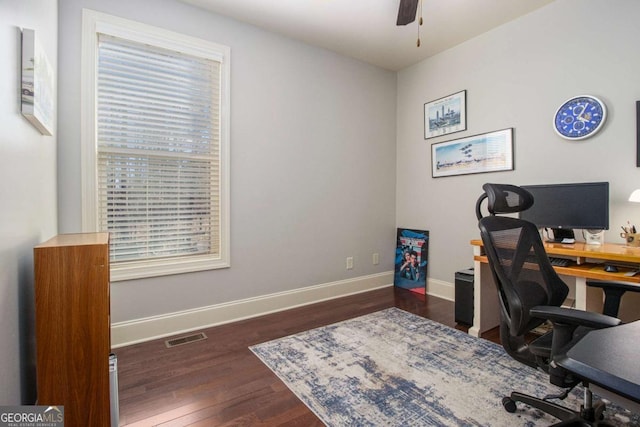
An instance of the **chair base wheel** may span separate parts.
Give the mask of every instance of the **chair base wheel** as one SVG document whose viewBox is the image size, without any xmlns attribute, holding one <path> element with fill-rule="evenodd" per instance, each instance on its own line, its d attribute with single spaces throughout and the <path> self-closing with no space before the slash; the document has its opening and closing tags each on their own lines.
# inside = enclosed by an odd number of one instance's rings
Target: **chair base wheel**
<svg viewBox="0 0 640 427">
<path fill-rule="evenodd" d="M 504 408 L 507 412 L 512 413 L 516 412 L 517 408 L 516 402 L 510 397 L 506 396 L 508 397 L 503 397 L 502 402 L 502 404 Z"/>
</svg>

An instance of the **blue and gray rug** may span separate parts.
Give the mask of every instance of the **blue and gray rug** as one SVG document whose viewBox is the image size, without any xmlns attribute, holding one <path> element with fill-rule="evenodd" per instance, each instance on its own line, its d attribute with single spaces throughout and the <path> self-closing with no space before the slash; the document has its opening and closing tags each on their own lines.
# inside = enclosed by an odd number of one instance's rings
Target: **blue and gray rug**
<svg viewBox="0 0 640 427">
<path fill-rule="evenodd" d="M 549 384 L 548 376 L 514 360 L 498 345 L 401 310 L 393 308 L 250 347 L 253 352 L 328 426 L 532 426 L 553 424 L 556 419 L 520 404 L 517 413 L 506 413 L 501 404 L 502 397 L 515 390 L 538 396 L 559 392 L 557 388 Z M 615 425 L 640 425 L 640 416 L 608 404 L 607 420 Z M 578 386 L 562 405 L 579 408 L 582 391 Z"/>
</svg>

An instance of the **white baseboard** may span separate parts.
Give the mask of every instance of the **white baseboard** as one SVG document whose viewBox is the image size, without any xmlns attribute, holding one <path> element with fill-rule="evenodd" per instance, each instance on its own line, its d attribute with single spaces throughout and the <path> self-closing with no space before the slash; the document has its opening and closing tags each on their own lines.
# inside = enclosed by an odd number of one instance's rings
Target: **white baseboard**
<svg viewBox="0 0 640 427">
<path fill-rule="evenodd" d="M 453 284 L 448 282 L 436 279 L 428 279 L 427 294 L 451 301 L 455 301 L 455 289 Z"/>
<path fill-rule="evenodd" d="M 252 298 L 156 316 L 115 323 L 111 324 L 111 345 L 115 348 L 233 322 L 323 301 L 368 291 L 393 285 L 393 272 L 387 272 L 313 286 Z"/>
</svg>

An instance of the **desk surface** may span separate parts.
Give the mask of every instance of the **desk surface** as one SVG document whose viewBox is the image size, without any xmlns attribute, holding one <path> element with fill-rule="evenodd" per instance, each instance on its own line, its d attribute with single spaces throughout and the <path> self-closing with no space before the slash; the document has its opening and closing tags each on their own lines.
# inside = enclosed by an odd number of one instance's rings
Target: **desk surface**
<svg viewBox="0 0 640 427">
<path fill-rule="evenodd" d="M 640 337 L 640 321 L 615 327 L 591 331 L 564 355 L 556 360 L 559 365 L 590 382 L 636 402 L 640 402 L 640 367 L 638 344 Z"/>
<path fill-rule="evenodd" d="M 545 243 L 545 249 L 550 256 L 569 258 L 572 262 L 566 267 L 553 266 L 557 273 L 563 276 L 575 278 L 575 307 L 582 310 L 602 311 L 602 293 L 600 289 L 588 287 L 586 283 L 588 279 L 618 281 L 632 283 L 640 285 L 640 273 L 633 276 L 625 276 L 626 272 L 637 271 L 640 267 L 640 248 L 631 247 L 621 244 L 588 245 L 579 241 L 573 244 Z M 478 336 L 489 329 L 498 326 L 500 307 L 495 286 L 488 267 L 488 260 L 485 254 L 481 239 L 473 239 L 471 243 L 474 255 L 474 322 L 468 333 L 474 336 Z M 604 263 L 615 263 L 618 267 L 619 272 L 604 272 Z M 640 350 L 638 350 L 638 360 L 640 360 Z"/>
<path fill-rule="evenodd" d="M 630 247 L 625 245 L 608 243 L 601 245 L 589 245 L 581 242 L 577 242 L 573 244 L 544 243 L 545 250 L 551 256 L 562 256 L 575 258 L 576 263 L 566 267 L 553 267 L 560 274 L 599 280 L 614 280 L 635 283 L 640 283 L 640 274 L 629 277 L 624 274 L 640 266 L 640 247 Z M 623 263 L 630 265 L 626 268 L 621 266 L 618 272 L 604 272 L 604 262 Z M 487 263 L 486 255 L 475 255 L 474 260 Z M 472 246 L 483 247 L 481 239 L 475 239 L 470 242 Z"/>
<path fill-rule="evenodd" d="M 550 243 L 544 243 L 545 250 L 550 254 L 557 255 L 565 255 L 573 257 L 591 258 L 596 259 L 634 263 L 640 263 L 640 247 L 632 247 L 621 244 L 607 243 L 600 245 L 591 245 L 581 242 L 577 242 L 572 244 Z M 478 239 L 471 240 L 471 245 L 476 246 L 483 246 L 482 240 Z"/>
</svg>

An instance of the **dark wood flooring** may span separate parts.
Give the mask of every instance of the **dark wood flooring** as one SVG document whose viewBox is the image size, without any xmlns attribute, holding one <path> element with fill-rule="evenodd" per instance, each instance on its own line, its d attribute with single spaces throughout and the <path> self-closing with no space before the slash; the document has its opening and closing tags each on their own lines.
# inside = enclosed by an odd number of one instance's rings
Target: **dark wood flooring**
<svg viewBox="0 0 640 427">
<path fill-rule="evenodd" d="M 453 302 L 391 287 L 311 305 L 203 330 L 209 339 L 167 349 L 163 339 L 151 341 L 118 349 L 120 426 L 297 426 L 306 427 L 324 425 L 248 348 L 252 345 L 395 306 L 413 313 L 465 331 L 467 327 L 455 325 Z M 499 343 L 497 331 L 489 331 L 483 337 Z"/>
</svg>

